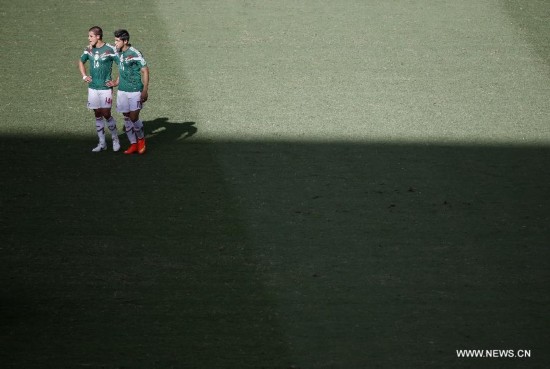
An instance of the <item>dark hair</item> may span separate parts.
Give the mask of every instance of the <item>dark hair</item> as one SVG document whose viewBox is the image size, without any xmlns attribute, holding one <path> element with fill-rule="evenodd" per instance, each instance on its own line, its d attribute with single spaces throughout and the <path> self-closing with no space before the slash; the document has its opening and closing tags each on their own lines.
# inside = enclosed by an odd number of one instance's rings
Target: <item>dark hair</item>
<svg viewBox="0 0 550 369">
<path fill-rule="evenodd" d="M 130 39 L 130 35 L 128 31 L 124 29 L 119 29 L 115 31 L 114 32 L 114 36 L 119 39 L 125 41 L 123 40 L 129 41 Z"/>
<path fill-rule="evenodd" d="M 93 32 L 96 35 L 100 37 L 101 40 L 103 36 L 103 31 L 101 27 L 97 26 L 94 26 L 89 29 L 89 32 Z"/>
</svg>

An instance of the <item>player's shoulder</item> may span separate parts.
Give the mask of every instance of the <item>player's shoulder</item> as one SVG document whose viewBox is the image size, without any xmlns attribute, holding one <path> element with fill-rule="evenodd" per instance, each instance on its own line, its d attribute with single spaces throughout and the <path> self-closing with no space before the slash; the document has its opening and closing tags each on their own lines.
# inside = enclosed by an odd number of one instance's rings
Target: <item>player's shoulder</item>
<svg viewBox="0 0 550 369">
<path fill-rule="evenodd" d="M 109 53 L 117 54 L 117 50 L 116 50 L 115 46 L 112 45 L 108 43 L 105 44 L 106 47 L 109 51 Z"/>
<path fill-rule="evenodd" d="M 83 53 L 83 54 L 90 55 L 92 54 L 92 48 L 88 45 L 84 48 Z"/>
<path fill-rule="evenodd" d="M 133 46 L 130 46 L 129 51 L 133 54 L 139 57 L 142 57 L 143 55 L 140 50 L 139 50 Z"/>
</svg>

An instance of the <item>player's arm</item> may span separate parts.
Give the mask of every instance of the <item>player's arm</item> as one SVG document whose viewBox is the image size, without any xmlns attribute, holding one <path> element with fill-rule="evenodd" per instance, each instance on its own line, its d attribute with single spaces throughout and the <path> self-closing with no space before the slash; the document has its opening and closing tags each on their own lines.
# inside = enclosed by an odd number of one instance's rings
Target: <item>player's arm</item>
<svg viewBox="0 0 550 369">
<path fill-rule="evenodd" d="M 91 77 L 87 75 L 86 69 L 84 64 L 85 63 L 80 60 L 78 62 L 78 67 L 83 80 L 88 83 L 89 83 L 92 81 Z"/>
<path fill-rule="evenodd" d="M 143 89 L 141 93 L 141 100 L 142 102 L 146 102 L 148 98 L 149 75 L 149 69 L 146 65 L 145 67 L 141 68 L 142 80 L 143 85 Z"/>
<path fill-rule="evenodd" d="M 119 77 L 117 77 L 116 80 L 111 80 L 106 82 L 106 86 L 111 87 L 115 87 L 119 85 Z"/>
<path fill-rule="evenodd" d="M 117 87 L 119 84 L 119 77 L 120 77 L 119 73 L 116 73 L 117 74 L 117 78 L 115 80 L 111 80 L 106 82 L 106 86 L 111 87 Z M 120 59 L 119 61 L 118 55 L 113 47 L 113 52 L 115 53 L 111 56 L 113 63 L 117 65 L 118 68 Z M 115 73 L 115 72 L 113 69 L 113 73 Z"/>
</svg>

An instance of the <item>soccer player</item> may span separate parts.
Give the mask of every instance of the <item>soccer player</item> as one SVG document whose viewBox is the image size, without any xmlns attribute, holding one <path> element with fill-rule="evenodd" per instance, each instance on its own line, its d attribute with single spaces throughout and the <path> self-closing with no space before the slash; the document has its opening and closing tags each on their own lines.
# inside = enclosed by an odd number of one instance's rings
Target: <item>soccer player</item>
<svg viewBox="0 0 550 369">
<path fill-rule="evenodd" d="M 88 108 L 94 110 L 96 128 L 99 141 L 98 145 L 91 150 L 94 152 L 99 152 L 107 149 L 105 138 L 105 120 L 112 136 L 113 149 L 116 153 L 120 148 L 120 144 L 118 136 L 118 132 L 115 119 L 111 114 L 112 100 L 112 88 L 113 84 L 111 80 L 112 65 L 116 55 L 116 51 L 114 47 L 106 43 L 102 40 L 103 32 L 100 27 L 96 26 L 89 29 L 88 36 L 89 45 L 84 51 L 81 56 L 78 65 L 82 78 L 88 85 Z M 86 72 L 85 62 L 90 61 L 89 72 L 89 76 Z"/>
<path fill-rule="evenodd" d="M 140 112 L 143 103 L 147 101 L 148 97 L 149 75 L 149 69 L 147 63 L 140 52 L 129 43 L 130 36 L 127 30 L 123 29 L 119 29 L 114 32 L 115 40 L 115 45 L 117 52 L 116 60 L 119 71 L 119 78 L 111 85 L 118 85 L 117 98 L 117 111 L 124 115 L 124 121 L 125 131 L 130 142 L 130 147 L 123 153 L 128 154 L 136 153 L 143 154 L 146 149 L 143 124 L 139 117 Z"/>
</svg>

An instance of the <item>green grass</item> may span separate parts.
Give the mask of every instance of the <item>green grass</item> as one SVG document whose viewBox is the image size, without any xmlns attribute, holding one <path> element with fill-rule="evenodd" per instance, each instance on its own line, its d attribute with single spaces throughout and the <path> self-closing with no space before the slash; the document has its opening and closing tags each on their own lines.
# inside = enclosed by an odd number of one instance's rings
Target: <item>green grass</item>
<svg viewBox="0 0 550 369">
<path fill-rule="evenodd" d="M 4 172 L 0 182 L 1 282 L 0 308 L 2 368 L 543 368 L 548 366 L 549 198 L 550 169 L 548 18 L 550 8 L 545 1 L 429 2 L 391 1 L 224 1 L 127 1 L 123 7 L 107 1 L 44 2 L 0 2 L 0 78 L 0 155 Z M 86 43 L 87 28 L 99 23 L 110 41 L 112 30 L 125 26 L 151 66 L 150 100 L 143 111 L 149 150 L 145 156 L 89 152 L 96 142 L 92 116 L 85 108 L 86 92 L 75 63 Z M 456 359 L 456 349 L 531 349 L 531 359 Z"/>
</svg>

